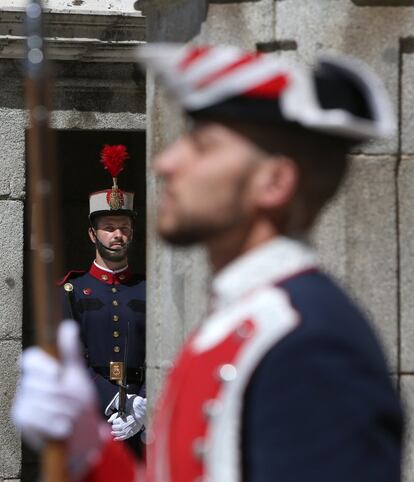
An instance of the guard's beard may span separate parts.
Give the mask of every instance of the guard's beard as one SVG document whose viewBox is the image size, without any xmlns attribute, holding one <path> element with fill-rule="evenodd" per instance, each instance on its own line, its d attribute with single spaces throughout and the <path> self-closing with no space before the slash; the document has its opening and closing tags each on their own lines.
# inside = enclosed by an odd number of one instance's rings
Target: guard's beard
<svg viewBox="0 0 414 482">
<path fill-rule="evenodd" d="M 236 229 L 241 226 L 244 221 L 238 203 L 231 210 L 231 216 L 223 220 L 199 220 L 194 217 L 182 220 L 180 224 L 171 229 L 164 229 L 158 225 L 158 233 L 162 239 L 175 246 L 180 247 L 186 247 L 202 243 L 206 243 L 215 238 L 219 238 L 227 233 Z"/>
<path fill-rule="evenodd" d="M 119 262 L 127 260 L 129 248 L 131 244 L 131 241 L 129 241 L 120 248 L 114 249 L 106 246 L 99 240 L 97 236 L 95 236 L 95 244 L 98 252 L 102 259 L 113 262 Z"/>
<path fill-rule="evenodd" d="M 163 240 L 177 247 L 186 247 L 205 242 L 211 237 L 221 230 L 217 230 L 217 231 L 210 226 L 196 225 L 193 223 L 186 226 L 182 226 L 178 229 L 170 231 L 165 231 L 159 228 L 159 234 Z"/>
</svg>

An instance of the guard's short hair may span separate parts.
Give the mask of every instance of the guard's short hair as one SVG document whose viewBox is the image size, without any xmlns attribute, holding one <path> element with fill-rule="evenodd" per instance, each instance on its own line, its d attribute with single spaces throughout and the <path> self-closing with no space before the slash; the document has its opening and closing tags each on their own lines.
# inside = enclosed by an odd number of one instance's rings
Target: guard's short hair
<svg viewBox="0 0 414 482">
<path fill-rule="evenodd" d="M 344 138 L 306 129 L 297 124 L 265 124 L 238 122 L 225 123 L 229 128 L 233 129 L 271 155 L 282 155 L 288 157 L 297 165 L 299 174 L 298 187 L 294 198 L 286 213 L 285 221 L 278 227 L 285 234 L 293 236 L 302 236 L 312 227 L 318 214 L 328 201 L 335 196 L 347 172 L 349 151 L 355 146 L 355 142 Z"/>
</svg>

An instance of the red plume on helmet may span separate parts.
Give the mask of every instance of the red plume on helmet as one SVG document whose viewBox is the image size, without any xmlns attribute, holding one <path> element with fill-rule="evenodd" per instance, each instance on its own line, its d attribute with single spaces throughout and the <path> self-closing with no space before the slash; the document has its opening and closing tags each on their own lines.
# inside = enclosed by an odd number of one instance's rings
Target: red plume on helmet
<svg viewBox="0 0 414 482">
<path fill-rule="evenodd" d="M 126 146 L 122 145 L 105 145 L 101 151 L 101 160 L 106 170 L 108 170 L 112 177 L 116 179 L 124 167 L 125 160 L 129 158 Z"/>
<path fill-rule="evenodd" d="M 104 165 L 105 169 L 109 171 L 113 179 L 113 183 L 112 190 L 107 195 L 107 201 L 111 208 L 116 210 L 121 209 L 124 204 L 124 197 L 122 191 L 118 188 L 117 181 L 118 176 L 124 167 L 125 160 L 130 158 L 125 145 L 105 145 L 101 151 L 101 161 Z"/>
<path fill-rule="evenodd" d="M 113 181 L 111 189 L 105 189 L 91 193 L 89 196 L 89 215 L 90 219 L 102 214 L 117 215 L 128 215 L 133 219 L 136 215 L 133 205 L 134 196 L 133 192 L 121 190 L 118 186 L 118 182 L 117 178 L 123 170 L 125 161 L 130 158 L 125 145 L 111 145 L 105 144 L 100 151 L 100 162 L 111 176 Z"/>
</svg>

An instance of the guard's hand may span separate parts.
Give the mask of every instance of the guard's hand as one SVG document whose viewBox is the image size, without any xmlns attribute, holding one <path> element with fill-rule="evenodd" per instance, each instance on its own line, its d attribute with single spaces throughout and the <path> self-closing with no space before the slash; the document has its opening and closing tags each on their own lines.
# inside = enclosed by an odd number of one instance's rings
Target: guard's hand
<svg viewBox="0 0 414 482">
<path fill-rule="evenodd" d="M 108 420 L 108 423 L 112 424 L 112 431 L 111 433 L 115 440 L 125 440 L 133 436 L 143 428 L 145 420 L 146 413 L 147 399 L 134 395 L 127 399 L 126 408 L 126 415 L 122 417 L 118 413 L 114 413 Z"/>
<path fill-rule="evenodd" d="M 98 414 L 95 389 L 85 368 L 81 354 L 78 327 L 75 322 L 68 320 L 61 323 L 57 336 L 57 344 L 61 359 L 56 360 L 38 347 L 26 349 L 21 358 L 21 368 L 22 372 L 12 409 L 12 418 L 17 428 L 21 431 L 23 439 L 33 448 L 39 450 L 47 439 L 67 439 L 71 475 L 78 475 L 86 469 L 88 461 L 99 452 L 105 436 L 101 429 L 101 420 Z"/>
<path fill-rule="evenodd" d="M 108 419 L 108 423 L 112 423 L 112 429 L 111 434 L 115 440 L 125 440 L 133 436 L 140 431 L 143 425 L 137 423 L 132 415 L 126 415 L 121 417 L 117 412 Z"/>
<path fill-rule="evenodd" d="M 135 420 L 138 424 L 144 425 L 145 421 L 147 405 L 147 399 L 139 396 L 136 396 L 132 402 L 132 414 Z"/>
</svg>

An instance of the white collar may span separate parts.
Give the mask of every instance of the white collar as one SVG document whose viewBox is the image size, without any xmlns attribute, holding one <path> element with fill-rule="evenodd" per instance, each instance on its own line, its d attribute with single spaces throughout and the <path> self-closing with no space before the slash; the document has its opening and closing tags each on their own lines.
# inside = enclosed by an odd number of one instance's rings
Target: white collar
<svg viewBox="0 0 414 482">
<path fill-rule="evenodd" d="M 96 260 L 93 261 L 93 262 L 95 266 L 99 268 L 101 270 L 105 271 L 109 273 L 115 274 L 120 273 L 128 269 L 128 264 L 124 267 L 120 269 L 116 270 L 111 270 L 107 268 L 103 267 L 96 262 Z"/>
<path fill-rule="evenodd" d="M 223 308 L 252 291 L 264 285 L 277 283 L 300 272 L 316 267 L 316 256 L 313 250 L 303 243 L 284 237 L 278 237 L 267 242 L 238 258 L 217 273 L 212 282 L 212 310 Z"/>
</svg>

